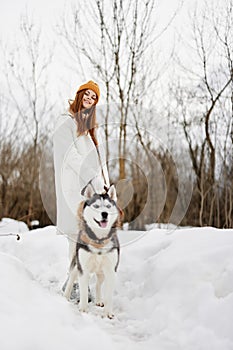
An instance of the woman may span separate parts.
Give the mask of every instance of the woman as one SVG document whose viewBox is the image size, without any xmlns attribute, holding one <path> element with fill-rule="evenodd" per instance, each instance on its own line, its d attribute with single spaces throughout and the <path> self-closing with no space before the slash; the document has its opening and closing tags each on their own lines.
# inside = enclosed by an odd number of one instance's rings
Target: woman
<svg viewBox="0 0 233 350">
<path fill-rule="evenodd" d="M 105 152 L 100 134 L 97 129 L 96 116 L 96 108 L 100 95 L 100 91 L 98 86 L 94 81 L 90 81 L 80 86 L 73 101 L 69 101 L 69 107 L 68 112 L 62 115 L 59 119 L 56 126 L 53 139 L 54 153 L 55 186 L 56 192 L 57 216 L 57 232 L 64 234 L 68 237 L 69 245 L 69 258 L 72 259 L 75 248 L 78 229 L 77 214 L 77 209 L 83 198 L 81 193 L 83 188 L 90 182 L 92 183 L 94 188 L 97 193 L 103 192 L 105 187 L 109 187 L 109 178 L 107 168 L 105 162 Z"/>
</svg>

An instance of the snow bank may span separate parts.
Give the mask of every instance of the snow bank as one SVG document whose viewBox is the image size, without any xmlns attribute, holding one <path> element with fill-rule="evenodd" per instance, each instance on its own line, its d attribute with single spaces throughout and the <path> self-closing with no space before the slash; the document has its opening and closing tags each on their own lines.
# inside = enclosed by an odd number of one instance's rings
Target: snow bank
<svg viewBox="0 0 233 350">
<path fill-rule="evenodd" d="M 114 307 L 116 316 L 115 320 L 102 319 L 100 315 L 102 310 L 91 304 L 89 314 L 79 314 L 77 304 L 68 303 L 60 293 L 61 287 L 66 278 L 68 263 L 67 254 L 68 248 L 66 238 L 55 234 L 55 228 L 52 226 L 24 233 L 19 242 L 12 237 L 1 237 L 0 242 L 0 299 L 1 349 L 8 350 L 54 349 L 59 350 L 88 349 L 92 347 L 96 349 L 161 350 L 233 350 L 233 340 L 233 230 L 218 230 L 211 228 L 180 229 L 172 232 L 156 229 L 146 232 L 120 231 L 119 236 L 122 247 L 121 258 L 114 297 Z M 90 287 L 93 289 L 93 280 Z"/>
<path fill-rule="evenodd" d="M 1 314 L 1 349 L 7 350 L 20 349 L 37 349 L 41 350 L 54 349 L 59 350 L 72 349 L 76 349 L 80 341 L 83 345 L 82 349 L 89 349 L 89 347 L 94 345 L 94 341 L 87 336 L 89 329 L 89 323 L 76 314 L 70 307 L 62 298 L 52 294 L 47 290 L 42 288 L 33 278 L 30 272 L 28 272 L 19 260 L 7 254 L 0 253 L 0 268 L 1 292 L 0 304 Z M 109 336 L 92 324 L 92 329 L 95 336 L 99 335 L 99 341 L 101 348 L 105 349 L 112 344 Z"/>
<path fill-rule="evenodd" d="M 204 228 L 200 229 L 188 229 L 176 231 L 172 235 L 167 235 L 162 231 L 156 230 L 149 232 L 137 243 L 127 247 L 127 254 L 122 254 L 121 269 L 119 273 L 118 288 L 124 289 L 124 299 L 117 298 L 118 306 L 128 320 L 124 327 L 130 327 L 131 335 L 143 338 L 145 348 L 174 349 L 194 350 L 199 349 L 223 350 L 233 349 L 233 255 L 233 230 L 216 230 L 212 228 Z"/>
<path fill-rule="evenodd" d="M 33 266 L 31 270 L 39 277 L 38 271 L 41 270 L 41 280 L 48 277 L 44 270 L 54 270 L 58 267 L 60 261 L 50 262 L 57 257 L 52 254 L 52 259 L 48 249 L 56 235 L 42 230 L 33 236 L 24 235 L 23 240 L 18 245 L 13 238 L 8 239 L 7 245 L 10 251 L 22 257 L 25 254 L 24 262 L 12 255 L 0 252 L 0 279 L 1 283 L 0 298 L 1 349 L 8 350 L 29 350 L 33 349 L 44 350 L 50 349 L 63 350 L 75 350 L 81 346 L 81 349 L 88 350 L 96 345 L 97 338 L 99 347 L 104 350 L 114 349 L 115 345 L 111 338 L 107 333 L 100 329 L 88 315 L 81 315 L 78 311 L 77 306 L 68 303 L 64 298 L 54 291 L 52 285 L 55 281 L 50 280 L 44 283 L 45 285 L 51 283 L 51 288 L 44 288 L 35 278 L 32 272 L 28 270 L 25 266 Z M 48 245 L 45 252 L 44 240 L 46 233 Z M 34 249 L 33 243 L 39 243 L 37 249 L 31 251 L 30 246 Z M 59 245 L 51 249 L 53 253 L 59 250 Z M 48 271 L 49 278 L 53 275 L 54 271 L 50 274 Z M 34 265 L 40 264 L 40 268 Z M 6 243 L 3 245 L 6 250 Z M 43 259 L 46 255 L 48 259 Z M 90 338 L 90 330 L 92 335 Z"/>
<path fill-rule="evenodd" d="M 2 218 L 2 220 L 0 222 L 0 236 L 1 234 L 16 233 L 20 233 L 25 232 L 29 230 L 27 225 L 24 222 L 15 220 L 10 218 Z"/>
</svg>

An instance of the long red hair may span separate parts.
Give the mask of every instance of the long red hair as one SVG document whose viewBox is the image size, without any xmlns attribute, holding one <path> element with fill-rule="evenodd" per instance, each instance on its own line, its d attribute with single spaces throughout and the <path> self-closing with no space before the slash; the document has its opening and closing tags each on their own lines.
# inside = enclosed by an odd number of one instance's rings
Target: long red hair
<svg viewBox="0 0 233 350">
<path fill-rule="evenodd" d="M 84 135 L 85 133 L 89 133 L 91 135 L 92 139 L 97 147 L 98 143 L 95 134 L 95 130 L 98 126 L 96 120 L 96 102 L 91 108 L 87 109 L 83 108 L 82 100 L 86 90 L 82 90 L 78 92 L 77 92 L 74 100 L 69 100 L 69 110 L 73 117 L 76 121 L 77 127 L 77 136 Z M 84 119 L 83 114 L 87 114 L 85 118 Z"/>
</svg>

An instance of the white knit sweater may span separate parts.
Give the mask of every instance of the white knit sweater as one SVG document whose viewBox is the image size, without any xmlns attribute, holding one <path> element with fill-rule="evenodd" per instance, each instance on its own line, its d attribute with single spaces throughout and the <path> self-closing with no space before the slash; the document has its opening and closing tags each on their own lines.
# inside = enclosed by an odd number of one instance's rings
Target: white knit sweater
<svg viewBox="0 0 233 350">
<path fill-rule="evenodd" d="M 84 199 L 81 194 L 81 190 L 85 187 L 88 182 L 93 179 L 96 192 L 103 192 L 104 182 L 101 167 L 103 169 L 106 185 L 109 186 L 109 178 L 106 163 L 104 145 L 99 130 L 97 130 L 97 137 L 99 148 L 101 161 L 99 158 L 96 148 L 90 135 L 77 136 L 77 127 L 74 119 L 68 113 L 61 116 L 57 121 L 54 133 L 53 140 L 54 165 L 55 173 L 56 202 L 57 206 L 57 228 L 58 232 L 68 235 L 77 233 L 77 209 L 80 202 Z"/>
</svg>

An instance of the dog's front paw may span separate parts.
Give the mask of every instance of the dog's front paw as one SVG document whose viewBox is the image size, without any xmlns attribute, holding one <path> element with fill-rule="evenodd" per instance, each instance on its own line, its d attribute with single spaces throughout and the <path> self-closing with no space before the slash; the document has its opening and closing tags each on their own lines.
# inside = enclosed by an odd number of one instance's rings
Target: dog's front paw
<svg viewBox="0 0 233 350">
<path fill-rule="evenodd" d="M 80 303 L 79 310 L 80 312 L 84 312 L 87 313 L 88 311 L 88 306 L 86 305 L 81 305 Z"/>
<path fill-rule="evenodd" d="M 100 307 L 104 307 L 104 303 L 102 302 L 96 302 L 96 306 Z"/>
</svg>

